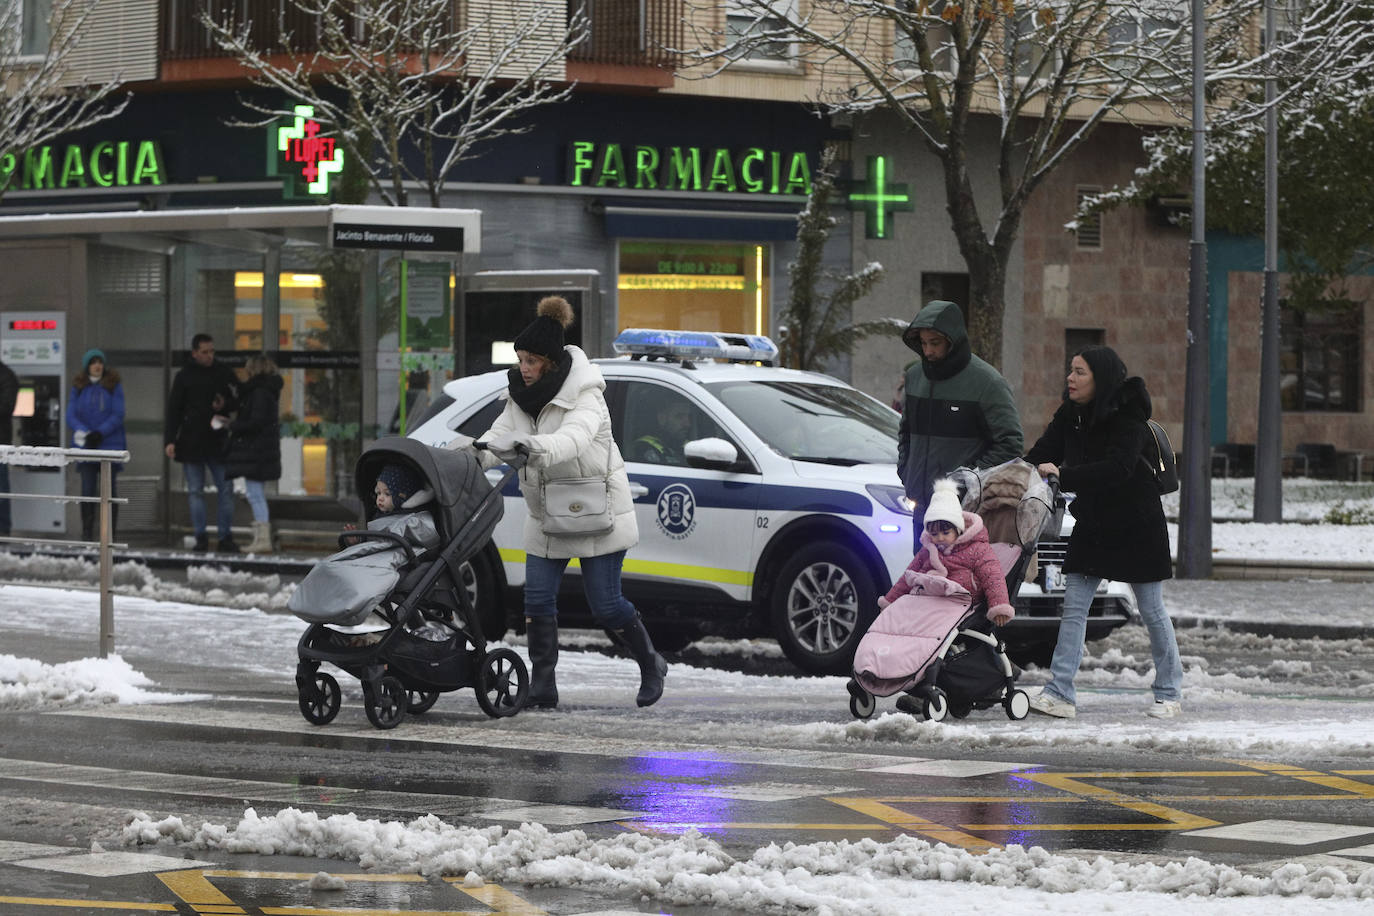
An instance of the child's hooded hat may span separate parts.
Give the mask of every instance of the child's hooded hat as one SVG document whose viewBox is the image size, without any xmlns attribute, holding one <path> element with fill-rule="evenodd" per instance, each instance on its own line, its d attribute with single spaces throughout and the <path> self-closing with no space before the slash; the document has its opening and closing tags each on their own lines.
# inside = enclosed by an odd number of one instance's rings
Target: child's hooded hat
<svg viewBox="0 0 1374 916">
<path fill-rule="evenodd" d="M 934 521 L 945 521 L 952 525 L 962 535 L 966 527 L 955 481 L 946 478 L 935 481 L 932 497 L 922 522 L 927 525 Z"/>
<path fill-rule="evenodd" d="M 378 476 L 378 480 L 386 485 L 391 495 L 393 508 L 398 509 L 421 488 L 421 482 L 418 476 L 408 468 L 399 464 L 385 465 Z"/>
</svg>

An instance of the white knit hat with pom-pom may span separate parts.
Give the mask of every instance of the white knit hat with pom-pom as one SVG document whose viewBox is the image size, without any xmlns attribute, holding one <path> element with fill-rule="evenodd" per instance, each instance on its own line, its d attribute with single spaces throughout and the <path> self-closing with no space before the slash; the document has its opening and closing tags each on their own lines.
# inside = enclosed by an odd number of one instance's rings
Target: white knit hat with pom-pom
<svg viewBox="0 0 1374 916">
<path fill-rule="evenodd" d="M 944 521 L 950 523 L 961 534 L 965 531 L 965 525 L 962 508 L 958 495 L 957 486 L 953 480 L 946 478 L 935 481 L 932 498 L 922 521 L 927 525 L 934 521 Z"/>
</svg>

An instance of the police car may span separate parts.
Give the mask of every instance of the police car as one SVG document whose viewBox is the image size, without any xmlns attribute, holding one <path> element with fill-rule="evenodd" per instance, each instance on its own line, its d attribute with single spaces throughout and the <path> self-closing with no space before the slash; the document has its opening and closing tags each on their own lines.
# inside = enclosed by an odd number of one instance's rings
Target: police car
<svg viewBox="0 0 1374 916">
<path fill-rule="evenodd" d="M 808 673 L 847 674 L 858 641 L 877 612 L 877 600 L 911 561 L 914 520 L 896 471 L 899 414 L 877 400 L 830 376 L 775 367 L 777 348 L 766 336 L 632 329 L 619 334 L 612 347 L 621 357 L 595 360 L 606 380 L 605 395 L 635 501 L 640 540 L 623 562 L 623 587 L 661 648 L 675 650 L 699 635 L 774 636 L 792 662 Z M 505 489 L 506 515 L 467 572 L 468 586 L 490 634 L 499 634 L 522 614 L 524 503 L 515 480 Z M 438 447 L 486 432 L 504 407 L 508 373 L 502 370 L 450 381 L 411 436 Z M 1056 637 L 1061 591 L 1043 578 L 1020 588 L 1016 617 L 1003 635 L 1015 660 L 1047 662 Z M 1128 620 L 1133 608 L 1130 590 L 1109 582 L 1090 611 L 1088 638 L 1097 639 Z M 559 603 L 564 624 L 590 623 L 574 560 L 564 581 Z M 1062 545 L 1041 543 L 1042 556 L 1062 554 Z"/>
</svg>

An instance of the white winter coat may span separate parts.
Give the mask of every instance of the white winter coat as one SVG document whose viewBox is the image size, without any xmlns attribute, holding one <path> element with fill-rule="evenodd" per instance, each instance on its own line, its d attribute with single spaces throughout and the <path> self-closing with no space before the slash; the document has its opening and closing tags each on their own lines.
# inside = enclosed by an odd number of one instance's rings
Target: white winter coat
<svg viewBox="0 0 1374 916">
<path fill-rule="evenodd" d="M 524 546 L 527 553 L 546 558 L 577 558 L 599 556 L 629 549 L 638 542 L 638 530 L 624 461 L 612 435 L 610 415 L 603 396 L 605 381 L 599 368 L 591 364 L 579 346 L 567 345 L 572 364 L 566 381 L 534 420 L 506 394 L 505 410 L 478 440 L 489 441 L 509 433 L 525 438 L 531 454 L 529 464 L 519 473 L 520 485 L 529 512 L 524 524 Z M 543 511 L 541 481 L 587 477 L 609 477 L 615 522 L 612 531 L 602 536 L 546 535 L 542 530 Z M 477 453 L 485 466 L 494 466 L 501 461 L 486 450 Z"/>
</svg>

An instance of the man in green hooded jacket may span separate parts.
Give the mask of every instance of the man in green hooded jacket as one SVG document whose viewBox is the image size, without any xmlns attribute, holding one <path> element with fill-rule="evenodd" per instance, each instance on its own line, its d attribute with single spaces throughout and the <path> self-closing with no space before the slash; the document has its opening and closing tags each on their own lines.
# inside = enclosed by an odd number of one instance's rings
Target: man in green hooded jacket
<svg viewBox="0 0 1374 916">
<path fill-rule="evenodd" d="M 964 318 L 957 303 L 937 300 L 925 305 L 903 334 L 903 342 L 921 357 L 906 370 L 898 450 L 898 470 L 907 496 L 915 502 L 914 518 L 921 519 L 930 498 L 934 482 L 960 466 L 987 468 L 1023 455 L 1023 433 L 1009 384 L 994 367 L 971 353 Z M 915 549 L 919 549 L 920 524 L 914 524 Z"/>
</svg>

